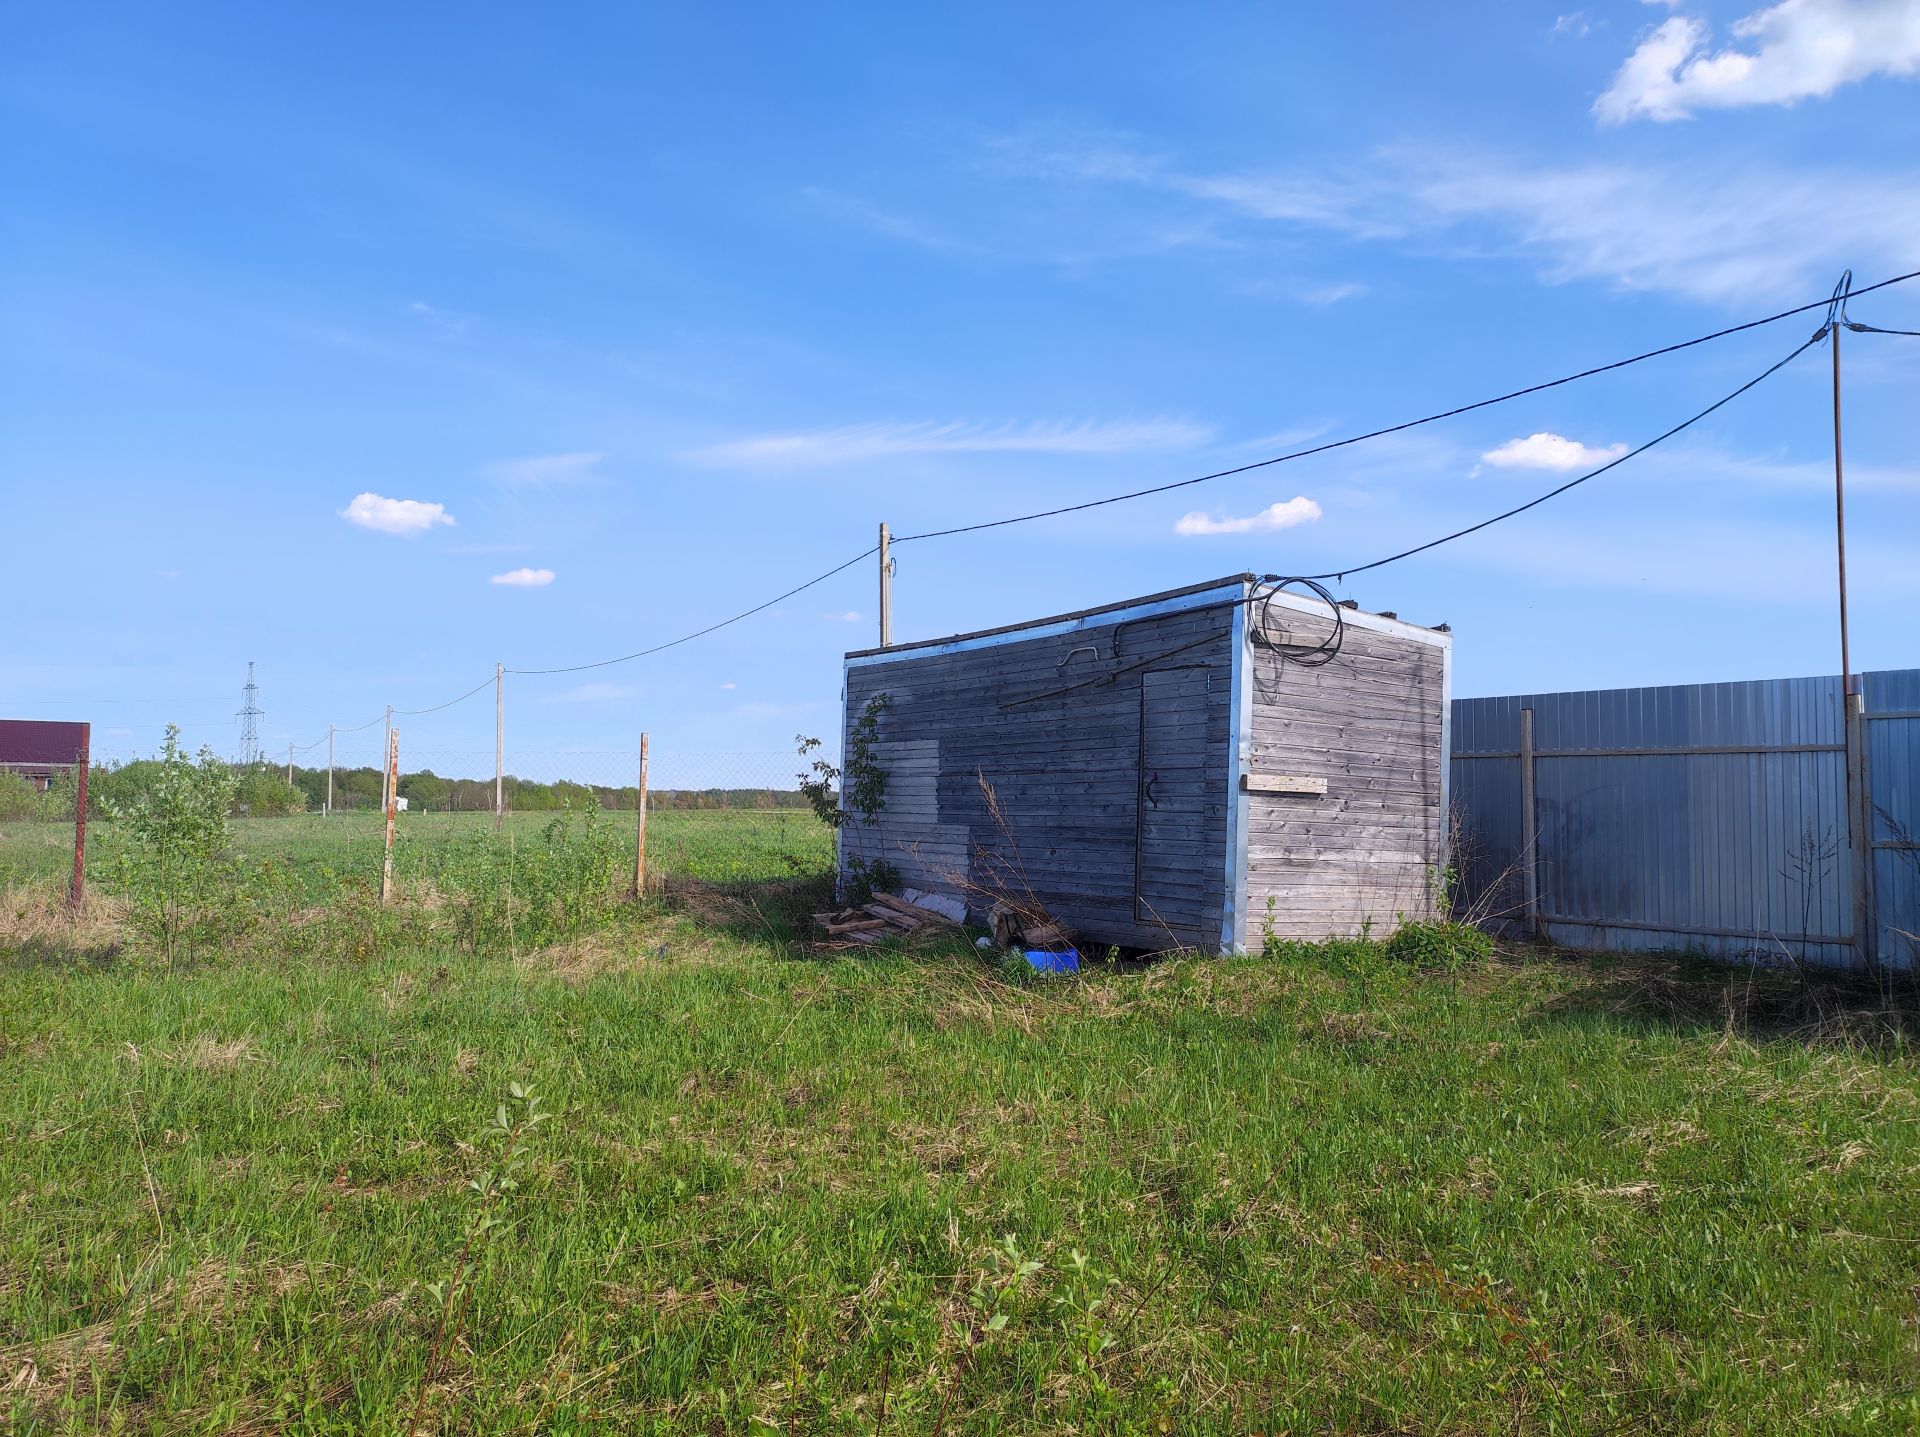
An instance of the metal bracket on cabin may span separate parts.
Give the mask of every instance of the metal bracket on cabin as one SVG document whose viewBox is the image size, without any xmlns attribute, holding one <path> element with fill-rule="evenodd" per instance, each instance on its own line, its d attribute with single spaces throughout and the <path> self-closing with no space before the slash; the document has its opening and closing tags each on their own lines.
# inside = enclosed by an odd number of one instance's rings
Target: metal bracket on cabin
<svg viewBox="0 0 1920 1437">
<path fill-rule="evenodd" d="M 1056 673 L 1062 670 L 1069 665 L 1076 656 L 1083 653 L 1091 654 L 1097 662 L 1099 658 L 1099 651 L 1097 645 L 1088 644 L 1074 648 L 1056 665 Z"/>
</svg>

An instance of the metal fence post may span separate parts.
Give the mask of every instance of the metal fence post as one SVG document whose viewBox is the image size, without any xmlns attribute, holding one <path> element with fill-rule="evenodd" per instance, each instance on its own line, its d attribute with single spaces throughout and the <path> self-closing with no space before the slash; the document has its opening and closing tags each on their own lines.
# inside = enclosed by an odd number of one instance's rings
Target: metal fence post
<svg viewBox="0 0 1920 1437">
<path fill-rule="evenodd" d="M 1868 767 L 1868 750 L 1863 694 L 1855 690 L 1851 679 L 1843 677 L 1844 751 L 1847 776 L 1847 832 L 1850 872 L 1851 937 L 1855 965 L 1867 971 L 1878 971 L 1878 926 L 1874 886 L 1874 813 Z"/>
<path fill-rule="evenodd" d="M 1538 885 L 1537 818 L 1534 725 L 1534 710 L 1523 707 L 1520 712 L 1519 756 L 1521 788 L 1521 857 L 1524 891 L 1524 914 L 1527 934 L 1536 938 L 1542 934 Z"/>
</svg>

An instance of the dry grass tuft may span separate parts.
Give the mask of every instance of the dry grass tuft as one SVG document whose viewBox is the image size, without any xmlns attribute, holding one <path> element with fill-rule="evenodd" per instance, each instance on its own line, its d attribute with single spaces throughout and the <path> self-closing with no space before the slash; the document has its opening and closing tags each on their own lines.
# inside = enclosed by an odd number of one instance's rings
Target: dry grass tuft
<svg viewBox="0 0 1920 1437">
<path fill-rule="evenodd" d="M 230 1072 L 259 1057 L 254 1041 L 246 1035 L 223 1041 L 208 1033 L 203 1033 L 169 1055 L 172 1062 L 206 1072 Z"/>
<path fill-rule="evenodd" d="M 64 885 L 49 883 L 11 885 L 0 891 L 0 950 L 50 956 L 59 955 L 96 959 L 117 953 L 126 941 L 126 904 L 122 900 L 101 894 L 94 886 L 87 890 L 81 910 L 76 914 L 69 909 Z"/>
</svg>

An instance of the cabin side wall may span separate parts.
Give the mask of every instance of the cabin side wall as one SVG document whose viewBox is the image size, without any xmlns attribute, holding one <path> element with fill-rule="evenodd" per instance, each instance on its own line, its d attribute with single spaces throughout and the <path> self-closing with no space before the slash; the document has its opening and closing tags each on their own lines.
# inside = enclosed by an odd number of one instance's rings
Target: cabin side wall
<svg viewBox="0 0 1920 1437">
<path fill-rule="evenodd" d="M 1405 921 L 1435 914 L 1438 879 L 1445 865 L 1448 700 L 1450 696 L 1450 641 L 1448 636 L 1362 614 L 1349 614 L 1340 653 L 1318 668 L 1283 659 L 1273 648 L 1254 641 L 1244 651 L 1251 712 L 1240 798 L 1247 864 L 1239 916 L 1241 945 L 1257 949 L 1269 931 L 1277 937 L 1316 940 L 1368 931 L 1383 937 Z M 1304 612 L 1274 608 L 1266 622 L 1290 643 L 1318 644 L 1331 628 L 1324 610 Z M 1324 782 L 1325 793 L 1261 791 L 1297 778 L 1309 790 Z"/>
<path fill-rule="evenodd" d="M 848 736 L 870 697 L 884 692 L 890 702 L 879 722 L 878 764 L 887 774 L 886 805 L 871 827 L 854 817 L 839 831 L 843 873 L 854 859 L 892 864 L 906 885 L 962 897 L 977 918 L 999 897 L 1036 902 L 1090 944 L 1220 947 L 1229 889 L 1227 863 L 1234 615 L 1241 588 L 1235 585 L 1146 615 L 1098 615 L 1029 635 L 1005 635 L 925 651 L 848 659 L 843 730 Z"/>
</svg>

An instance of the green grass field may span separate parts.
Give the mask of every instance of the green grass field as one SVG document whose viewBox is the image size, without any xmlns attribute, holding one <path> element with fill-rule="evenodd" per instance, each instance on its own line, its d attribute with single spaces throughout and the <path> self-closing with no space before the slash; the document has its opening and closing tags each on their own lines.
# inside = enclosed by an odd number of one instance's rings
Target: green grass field
<svg viewBox="0 0 1920 1437">
<path fill-rule="evenodd" d="M 648 815 L 649 870 L 664 876 L 728 883 L 831 871 L 834 836 L 807 809 L 780 810 L 661 810 Z M 251 858 L 283 860 L 300 890 L 318 902 L 342 879 L 379 876 L 385 828 L 378 812 L 354 811 L 323 817 L 319 814 L 233 820 L 236 848 Z M 73 835 L 70 824 L 39 822 L 0 822 L 0 885 L 62 879 L 70 871 Z M 460 839 L 493 834 L 492 815 L 471 813 L 408 813 L 396 820 L 395 868 L 401 878 L 432 878 L 447 847 Z M 115 839 L 113 824 L 96 820 L 89 828 L 89 871 L 99 875 Z M 506 818 L 506 831 L 522 842 L 539 837 L 556 813 L 515 813 Z M 630 847 L 636 830 L 633 814 L 609 813 L 604 822 Z"/>
<path fill-rule="evenodd" d="M 1180 959 L 1045 984 L 1000 977 L 964 945 L 852 957 L 812 953 L 795 940 L 829 839 L 803 815 L 684 815 L 649 825 L 661 862 L 724 880 L 616 911 L 608 925 L 547 951 L 475 958 L 428 940 L 353 961 L 287 960 L 269 931 L 238 956 L 171 968 L 131 951 L 76 960 L 21 947 L 0 968 L 0 1417 L 18 1432 L 824 1432 L 1882 1433 L 1920 1429 L 1920 1079 L 1909 1048 L 1862 1023 L 1801 1032 L 1767 1004 L 1793 1001 L 1776 979 L 1532 953 L 1502 955 L 1457 975 L 1408 971 L 1361 943 L 1232 960 Z M 308 872 L 362 866 L 373 833 L 300 818 L 242 826 L 242 842 Z M 488 1205 L 468 1187 L 500 1162 L 483 1135 L 514 1082 L 532 1084 L 553 1118 L 530 1133 L 517 1188 Z M 431 817 L 407 828 L 409 861 L 429 865 Z M 5 863 L 32 868 L 17 834 L 4 835 Z"/>
</svg>

